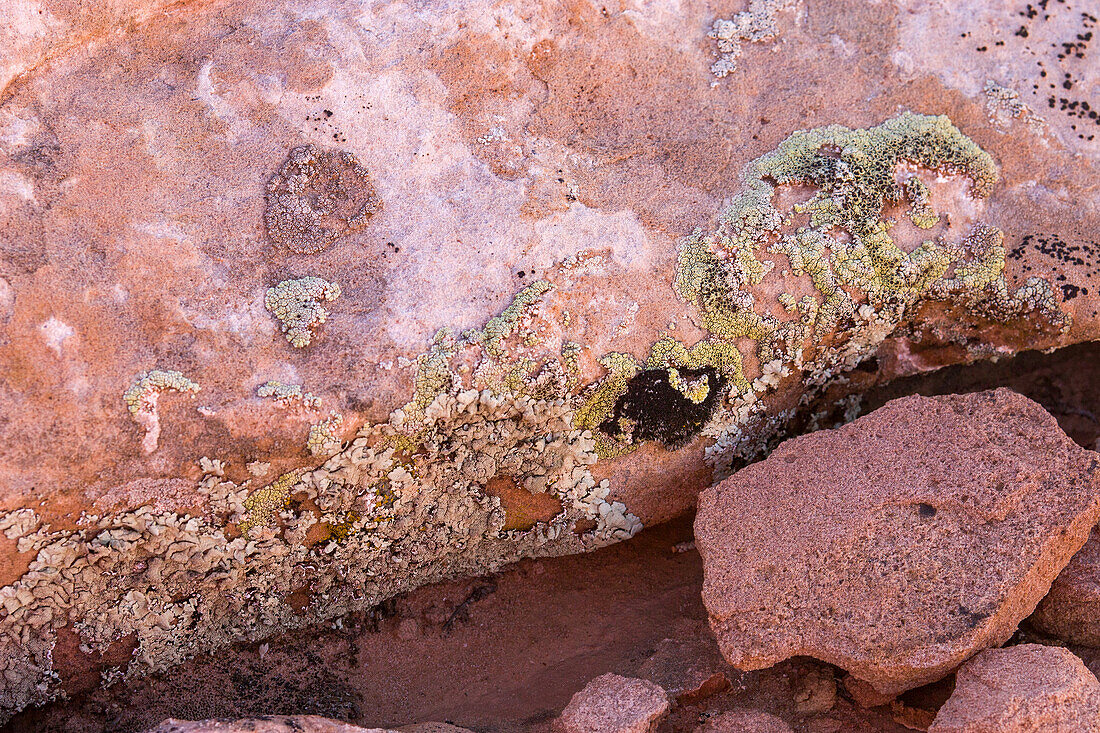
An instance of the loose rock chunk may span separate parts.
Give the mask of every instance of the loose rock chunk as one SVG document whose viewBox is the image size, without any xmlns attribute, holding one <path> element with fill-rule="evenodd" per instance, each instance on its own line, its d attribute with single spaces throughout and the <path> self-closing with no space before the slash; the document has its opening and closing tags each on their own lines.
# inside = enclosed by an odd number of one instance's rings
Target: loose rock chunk
<svg viewBox="0 0 1100 733">
<path fill-rule="evenodd" d="M 963 665 L 958 673 L 955 691 L 939 711 L 928 733 L 1023 733 L 1033 731 L 1092 733 L 1100 731 L 1100 683 L 1079 658 L 1066 649 L 1035 644 L 1025 644 L 1007 648 L 985 650 Z"/>
<path fill-rule="evenodd" d="M 901 398 L 846 426 L 789 440 L 767 458 L 702 493 L 694 529 L 704 564 L 703 598 L 723 656 L 740 670 L 760 669 L 796 655 L 808 655 L 836 665 L 890 695 L 942 678 L 979 650 L 1004 643 L 1045 594 L 1054 578 L 1084 542 L 1100 514 L 1100 457 L 1075 445 L 1038 404 L 1005 389 L 967 395 Z"/>
<path fill-rule="evenodd" d="M 669 703 L 664 691 L 657 684 L 644 680 L 628 678 L 609 673 L 594 679 L 582 690 L 574 695 L 563 712 L 559 721 L 565 733 L 649 733 L 668 712 Z"/>
<path fill-rule="evenodd" d="M 1100 648 L 1100 530 L 1094 530 L 1089 539 L 1054 581 L 1049 592 L 1028 621 L 1040 631 L 1068 642 Z"/>
</svg>

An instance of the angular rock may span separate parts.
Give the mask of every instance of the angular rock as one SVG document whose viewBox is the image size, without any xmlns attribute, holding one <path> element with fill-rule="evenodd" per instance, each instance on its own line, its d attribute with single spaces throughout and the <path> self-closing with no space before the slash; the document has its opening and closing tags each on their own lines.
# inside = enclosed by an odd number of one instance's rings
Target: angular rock
<svg viewBox="0 0 1100 733">
<path fill-rule="evenodd" d="M 1077 733 L 1097 733 L 1100 729 L 1100 683 L 1079 658 L 1066 649 L 1033 644 L 1022 644 L 1002 649 L 989 649 L 981 652 L 962 666 L 957 673 L 955 691 L 939 711 L 929 729 L 929 733 L 1027 733 L 1033 731 L 1062 731 Z"/>
<path fill-rule="evenodd" d="M 573 696 L 557 721 L 564 733 L 651 733 L 669 710 L 669 702 L 665 693 L 659 686 L 646 680 L 627 678 L 608 672 L 592 680 L 580 691 Z"/>
<path fill-rule="evenodd" d="M 731 684 L 724 672 L 725 663 L 714 641 L 701 620 L 696 624 L 684 624 L 682 631 L 660 641 L 650 656 L 637 670 L 638 677 L 657 683 L 677 704 L 691 704 L 724 690 Z"/>
<path fill-rule="evenodd" d="M 1050 590 L 1029 619 L 1029 623 L 1042 632 L 1071 643 L 1100 648 L 1100 530 L 1094 530 L 1082 549 L 1076 554 L 1053 582 Z"/>
<path fill-rule="evenodd" d="M 889 695 L 941 678 L 979 650 L 1004 643 L 1045 594 L 1056 575 L 1083 543 L 1100 514 L 1100 456 L 1075 445 L 1040 406 L 1016 393 L 1000 389 L 976 394 L 899 399 L 839 429 L 811 434 L 782 443 L 765 461 L 750 466 L 702 494 L 695 526 L 697 544 L 704 561 L 703 598 L 724 657 L 739 669 L 759 669 L 795 655 L 809 655 L 838 666 Z"/>
<path fill-rule="evenodd" d="M 1100 128 L 1083 105 L 1099 71 L 1063 49 L 1091 31 L 1080 11 L 1056 2 L 1036 20 L 1001 2 L 753 3 L 766 11 L 720 19 L 709 3 L 483 0 L 369 5 L 349 0 L 132 1 L 26 0 L 0 3 L 0 444 L 0 638 L 0 717 L 110 679 L 162 670 L 192 656 L 369 608 L 407 589 L 445 577 L 489 571 L 516 558 L 592 550 L 691 508 L 698 490 L 761 452 L 793 420 L 800 401 L 863 362 L 867 382 L 959 362 L 1100 338 L 1095 206 Z M 172 375 L 183 392 L 160 385 L 131 406 L 122 397 L 149 374 Z M 324 304 L 279 284 L 309 279 L 332 283 Z M 311 396 L 291 406 L 258 393 L 273 381 Z M 81 639 L 63 654 L 52 654 L 76 628 Z M 267 290 L 295 296 L 265 308 Z"/>
<path fill-rule="evenodd" d="M 743 709 L 724 712 L 708 720 L 703 724 L 695 728 L 694 733 L 793 733 L 792 728 L 781 718 L 759 710 Z"/>
<path fill-rule="evenodd" d="M 145 733 L 399 733 L 390 729 L 366 728 L 313 715 L 302 716 L 264 716 L 235 720 L 221 720 L 189 721 L 168 719 Z"/>
</svg>

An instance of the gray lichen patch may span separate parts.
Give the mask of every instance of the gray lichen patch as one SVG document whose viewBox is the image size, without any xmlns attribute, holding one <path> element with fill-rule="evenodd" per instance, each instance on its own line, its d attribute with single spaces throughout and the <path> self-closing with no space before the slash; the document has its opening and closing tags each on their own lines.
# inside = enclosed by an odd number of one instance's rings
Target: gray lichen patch
<svg viewBox="0 0 1100 733">
<path fill-rule="evenodd" d="M 264 219 L 267 235 L 272 244 L 299 254 L 314 254 L 323 250 L 336 240 L 364 226 L 371 217 L 380 210 L 382 204 L 369 173 L 351 152 L 324 150 L 312 144 L 292 149 L 285 162 L 267 183 Z"/>
<path fill-rule="evenodd" d="M 0 717 L 63 694 L 51 655 L 61 629 L 73 626 L 88 651 L 103 650 L 122 637 L 136 640 L 130 663 L 110 673 L 113 681 L 171 667 L 190 656 L 366 609 L 402 591 L 454 575 L 485 573 L 522 557 L 582 552 L 634 535 L 642 525 L 589 470 L 598 459 L 592 433 L 575 427 L 567 369 L 556 359 L 538 365 L 527 353 L 536 337 L 529 329 L 546 285 L 521 292 L 502 314 L 457 339 L 444 332 L 419 364 L 416 395 L 386 423 L 366 426 L 345 446 L 338 441 L 339 415 L 316 425 L 309 444 L 320 456 L 336 451 L 319 466 L 295 469 L 264 485 L 226 481 L 223 462 L 203 457 L 199 493 L 208 499 L 205 513 L 190 516 L 143 507 L 130 511 L 81 518 L 77 531 L 55 531 L 20 512 L 0 519 L 23 551 L 37 553 L 28 573 L 0 592 Z M 509 521 L 493 482 L 506 475 L 543 512 L 531 522 Z M 463 388 L 464 375 L 450 361 L 460 351 L 481 353 L 479 372 L 495 383 L 515 385 L 501 390 Z M 295 403 L 304 397 L 293 386 L 268 384 L 263 393 Z M 580 522 L 591 528 L 580 535 L 572 530 Z"/>
</svg>

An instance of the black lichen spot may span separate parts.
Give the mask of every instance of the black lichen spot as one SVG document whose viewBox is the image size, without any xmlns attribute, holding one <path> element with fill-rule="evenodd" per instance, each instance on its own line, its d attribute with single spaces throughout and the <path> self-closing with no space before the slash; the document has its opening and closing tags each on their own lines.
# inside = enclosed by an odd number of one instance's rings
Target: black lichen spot
<svg viewBox="0 0 1100 733">
<path fill-rule="evenodd" d="M 920 503 L 918 507 L 919 515 L 925 518 L 930 518 L 935 516 L 937 512 L 936 508 L 930 504 Z"/>
<path fill-rule="evenodd" d="M 624 422 L 632 425 L 632 437 L 635 442 L 655 440 L 672 449 L 683 447 L 702 430 L 713 414 L 726 381 L 713 367 L 694 369 L 678 367 L 677 371 L 683 379 L 693 383 L 705 375 L 709 389 L 702 402 L 696 403 L 686 397 L 670 384 L 668 369 L 649 369 L 641 371 L 630 380 L 626 392 L 617 400 L 611 416 L 600 426 L 600 430 L 618 439 L 624 435 Z"/>
</svg>

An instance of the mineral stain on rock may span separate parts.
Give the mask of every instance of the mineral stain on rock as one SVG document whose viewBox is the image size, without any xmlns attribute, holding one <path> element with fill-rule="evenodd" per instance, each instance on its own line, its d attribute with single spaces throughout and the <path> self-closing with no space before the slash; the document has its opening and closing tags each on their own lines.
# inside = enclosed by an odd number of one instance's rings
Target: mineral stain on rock
<svg viewBox="0 0 1100 733">
<path fill-rule="evenodd" d="M 284 163 L 267 183 L 264 221 L 268 238 L 276 247 L 284 247 L 298 254 L 315 254 L 321 252 L 338 239 L 363 227 L 371 217 L 381 209 L 382 202 L 367 170 L 350 151 L 324 150 L 312 144 L 293 148 Z"/>
</svg>

